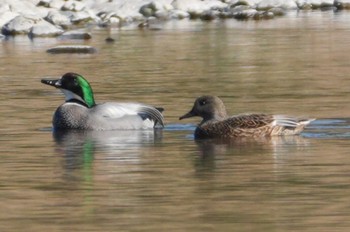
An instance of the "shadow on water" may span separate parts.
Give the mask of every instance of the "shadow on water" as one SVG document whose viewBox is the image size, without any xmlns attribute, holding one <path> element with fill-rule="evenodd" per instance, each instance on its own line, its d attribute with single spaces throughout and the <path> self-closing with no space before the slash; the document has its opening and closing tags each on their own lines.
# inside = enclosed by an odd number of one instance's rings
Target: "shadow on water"
<svg viewBox="0 0 350 232">
<path fill-rule="evenodd" d="M 318 119 L 314 121 L 308 126 L 306 131 L 302 133 L 302 136 L 306 138 L 327 139 L 350 139 L 350 118 L 328 118 L 330 119 L 324 118 L 326 119 Z"/>
</svg>

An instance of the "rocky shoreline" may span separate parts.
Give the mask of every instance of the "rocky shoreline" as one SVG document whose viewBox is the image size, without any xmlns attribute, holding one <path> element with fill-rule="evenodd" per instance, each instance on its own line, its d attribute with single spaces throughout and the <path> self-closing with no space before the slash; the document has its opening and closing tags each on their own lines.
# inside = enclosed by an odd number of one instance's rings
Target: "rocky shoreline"
<svg viewBox="0 0 350 232">
<path fill-rule="evenodd" d="M 115 26 L 122 27 L 126 25 L 134 24 L 140 27 L 147 27 L 149 22 L 153 20 L 177 20 L 185 18 L 203 20 L 211 20 L 219 18 L 241 20 L 262 20 L 282 16 L 288 11 L 293 10 L 339 10 L 350 9 L 350 0 L 221 0 L 116 0 L 17 0 L 0 0 L 0 23 L 1 31 L 0 38 L 22 34 L 27 35 L 31 38 L 36 37 L 51 37 L 64 36 L 68 38 L 89 39 L 91 35 L 84 33 L 79 33 L 71 32 L 72 29 L 83 28 L 89 25 L 94 25 L 102 27 L 111 26 Z"/>
</svg>

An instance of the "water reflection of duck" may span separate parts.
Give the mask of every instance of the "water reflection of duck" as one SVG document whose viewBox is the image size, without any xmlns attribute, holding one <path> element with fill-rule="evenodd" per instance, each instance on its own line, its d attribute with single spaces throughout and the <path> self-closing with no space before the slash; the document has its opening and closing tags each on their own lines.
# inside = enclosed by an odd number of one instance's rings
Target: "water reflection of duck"
<svg viewBox="0 0 350 232">
<path fill-rule="evenodd" d="M 60 78 L 61 79 L 51 80 L 43 79 L 41 82 L 45 84 L 53 86 L 60 89 L 65 94 L 66 102 L 57 108 L 53 118 L 53 123 L 54 129 L 77 129 L 100 130 L 139 129 L 150 129 L 158 125 L 163 127 L 163 117 L 161 113 L 162 110 L 148 105 L 137 103 L 121 103 L 109 102 L 101 104 L 96 104 L 90 84 L 80 75 L 75 73 L 67 73 Z"/>
<path fill-rule="evenodd" d="M 111 153 L 120 153 L 120 151 L 127 150 L 139 149 L 140 147 L 147 146 L 147 144 L 151 144 L 158 143 L 162 138 L 162 129 L 156 129 L 154 130 L 126 130 L 104 131 L 82 130 L 54 130 L 53 135 L 56 142 L 59 146 L 67 151 L 81 151 L 89 147 L 94 149 L 101 150 Z M 91 144 L 88 147 L 87 144 Z"/>
<path fill-rule="evenodd" d="M 180 120 L 183 119 L 196 116 L 202 117 L 203 119 L 195 130 L 195 138 L 199 139 L 206 138 L 227 138 L 250 137 L 258 137 L 282 135 L 293 135 L 298 134 L 314 119 L 298 119 L 293 117 L 281 115 L 253 114 L 245 114 L 228 117 L 224 104 L 221 99 L 215 96 L 202 96 L 202 97 L 197 98 L 191 111 L 181 117 Z"/>
<path fill-rule="evenodd" d="M 235 139 L 224 139 L 220 138 L 214 139 L 203 139 L 195 141 L 198 148 L 198 155 L 196 159 L 196 168 L 199 170 L 214 170 L 216 167 L 217 161 L 237 156 L 244 157 L 258 155 L 260 158 L 262 154 L 266 154 L 265 158 L 268 157 L 273 158 L 274 162 L 280 159 L 283 159 L 291 154 L 295 154 L 298 150 L 303 150 L 310 145 L 309 140 L 300 136 L 273 136 L 271 137 L 242 137 Z"/>
<path fill-rule="evenodd" d="M 54 130 L 53 135 L 59 149 L 63 154 L 65 158 L 65 164 L 68 169 L 74 168 L 74 169 L 87 163 L 91 163 L 96 152 L 102 152 L 106 155 L 108 159 L 120 159 L 124 161 L 131 160 L 137 160 L 141 150 L 148 146 L 152 146 L 162 140 L 162 130 L 158 129 L 153 130 L 132 130 L 110 131 L 77 130 Z"/>
</svg>

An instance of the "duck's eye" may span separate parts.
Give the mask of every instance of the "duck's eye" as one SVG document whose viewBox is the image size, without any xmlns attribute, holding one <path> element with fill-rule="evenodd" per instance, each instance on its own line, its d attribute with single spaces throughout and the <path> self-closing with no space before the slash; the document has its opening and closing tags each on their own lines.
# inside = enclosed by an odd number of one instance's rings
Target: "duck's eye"
<svg viewBox="0 0 350 232">
<path fill-rule="evenodd" d="M 206 104 L 207 102 L 204 100 L 203 100 L 198 103 L 202 106 Z"/>
</svg>

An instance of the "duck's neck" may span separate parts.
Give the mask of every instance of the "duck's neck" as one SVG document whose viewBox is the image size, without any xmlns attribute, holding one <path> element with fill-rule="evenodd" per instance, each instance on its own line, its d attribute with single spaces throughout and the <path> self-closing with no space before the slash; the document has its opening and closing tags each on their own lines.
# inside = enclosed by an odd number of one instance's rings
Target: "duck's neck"
<svg viewBox="0 0 350 232">
<path fill-rule="evenodd" d="M 88 92 L 89 93 L 84 93 L 84 97 L 79 96 L 79 95 L 74 93 L 71 91 L 65 89 L 61 89 L 62 92 L 64 93 L 66 102 L 74 102 L 79 103 L 89 108 L 93 107 L 95 104 L 95 103 L 92 91 Z"/>
<path fill-rule="evenodd" d="M 200 122 L 200 126 L 201 125 L 209 121 L 214 121 L 214 122 L 223 120 L 227 118 L 226 112 L 225 114 L 218 114 L 203 116 L 203 120 Z"/>
<path fill-rule="evenodd" d="M 90 107 L 84 102 L 80 100 L 76 99 L 71 99 L 65 102 L 74 103 L 75 103 L 79 104 L 88 108 L 92 108 Z"/>
</svg>

